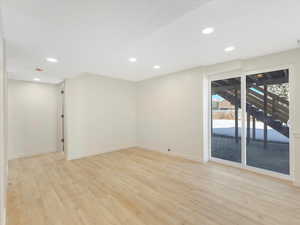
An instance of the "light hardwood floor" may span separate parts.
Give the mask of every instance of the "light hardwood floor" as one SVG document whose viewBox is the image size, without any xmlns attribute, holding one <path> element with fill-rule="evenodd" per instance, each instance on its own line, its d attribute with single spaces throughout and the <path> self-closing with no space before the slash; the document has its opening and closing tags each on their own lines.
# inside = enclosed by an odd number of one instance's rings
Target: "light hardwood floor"
<svg viewBox="0 0 300 225">
<path fill-rule="evenodd" d="M 9 177 L 10 185 L 8 195 L 8 225 L 130 225 L 251 225 L 300 225 L 300 190 L 285 182 L 233 168 L 223 166 L 212 163 L 203 164 L 165 155 L 161 153 L 136 149 L 129 149 L 95 156 L 73 161 L 65 161 L 62 154 L 58 153 L 10 161 L 9 170 Z"/>
</svg>

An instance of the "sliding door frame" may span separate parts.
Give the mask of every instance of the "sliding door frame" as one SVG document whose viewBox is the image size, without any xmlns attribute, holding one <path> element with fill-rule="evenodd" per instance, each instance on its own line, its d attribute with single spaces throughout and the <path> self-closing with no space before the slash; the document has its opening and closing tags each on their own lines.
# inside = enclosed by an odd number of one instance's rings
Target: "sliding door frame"
<svg viewBox="0 0 300 225">
<path fill-rule="evenodd" d="M 242 75 L 211 75 L 213 76 L 209 77 L 208 84 L 209 82 L 208 89 L 208 117 L 208 130 L 209 136 L 208 140 L 209 154 L 209 160 L 219 163 L 240 168 L 243 168 L 243 159 L 245 156 L 243 146 L 243 138 L 242 138 L 244 134 L 244 124 L 243 119 L 244 115 L 243 110 L 245 110 L 242 103 L 244 94 L 242 90 L 242 87 L 243 79 Z M 211 87 L 212 82 L 214 81 L 226 79 L 230 79 L 232 78 L 240 78 L 241 80 L 241 105 L 242 111 L 241 116 L 242 120 L 241 137 L 241 163 L 227 160 L 218 158 L 212 156 L 211 150 L 212 133 L 211 135 L 212 127 L 212 112 Z"/>
<path fill-rule="evenodd" d="M 259 70 L 253 70 L 238 72 L 234 75 L 229 75 L 225 73 L 221 75 L 219 74 L 215 75 L 207 76 L 208 86 L 207 93 L 208 91 L 208 111 L 206 117 L 208 120 L 208 141 L 207 145 L 208 151 L 208 160 L 223 164 L 240 168 L 248 170 L 253 172 L 287 180 L 294 180 L 294 147 L 293 128 L 291 125 L 289 128 L 290 137 L 289 138 L 289 170 L 290 174 L 288 175 L 280 173 L 265 169 L 258 168 L 247 165 L 246 132 L 246 118 L 247 114 L 246 109 L 246 80 L 247 76 L 260 73 L 265 73 L 280 70 L 289 70 L 289 92 L 290 96 L 289 113 L 289 118 L 290 124 L 293 124 L 294 118 L 294 82 L 294 70 L 292 66 L 288 65 L 288 66 L 273 67 L 271 68 Z M 211 124 L 212 118 L 211 111 L 212 113 L 211 98 L 211 82 L 218 80 L 234 78 L 238 78 L 238 76 L 241 80 L 241 121 L 242 126 L 241 129 L 241 163 L 234 162 L 227 160 L 212 157 L 211 150 L 211 144 L 212 136 L 211 132 L 212 128 Z"/>
</svg>

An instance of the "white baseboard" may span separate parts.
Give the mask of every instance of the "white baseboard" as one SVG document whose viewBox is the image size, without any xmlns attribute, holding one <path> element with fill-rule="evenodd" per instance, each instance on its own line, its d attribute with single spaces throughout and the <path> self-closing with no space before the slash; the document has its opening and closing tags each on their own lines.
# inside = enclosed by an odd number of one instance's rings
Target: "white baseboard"
<svg viewBox="0 0 300 225">
<path fill-rule="evenodd" d="M 22 158 L 24 158 L 36 156 L 50 153 L 55 152 L 57 152 L 57 150 L 47 150 L 49 151 L 41 152 L 34 152 L 27 154 L 29 153 L 24 153 L 11 156 L 8 156 L 8 160 L 12 160 Z"/>
<path fill-rule="evenodd" d="M 183 157 L 181 158 L 187 159 L 192 161 L 201 162 L 202 164 L 202 159 L 199 157 L 201 156 L 197 157 L 196 157 L 192 155 L 181 153 L 174 151 L 167 151 L 157 148 L 150 147 L 139 145 L 138 148 L 140 148 L 144 150 L 155 151 L 166 154 L 174 156 Z"/>
<path fill-rule="evenodd" d="M 89 152 L 84 154 L 72 155 L 73 156 L 68 155 L 67 158 L 67 160 L 74 160 L 83 158 L 92 156 L 99 155 L 103 153 L 105 153 L 117 151 L 133 148 L 137 147 L 136 144 L 131 144 L 133 145 L 123 146 L 117 146 L 103 149 L 100 151 L 93 152 Z"/>
</svg>

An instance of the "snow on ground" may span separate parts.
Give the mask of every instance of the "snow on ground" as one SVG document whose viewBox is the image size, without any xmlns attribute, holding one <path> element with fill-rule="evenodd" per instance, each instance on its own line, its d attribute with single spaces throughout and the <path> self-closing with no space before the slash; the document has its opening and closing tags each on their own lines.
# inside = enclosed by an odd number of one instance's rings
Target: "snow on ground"
<svg viewBox="0 0 300 225">
<path fill-rule="evenodd" d="M 221 135 L 230 136 L 234 137 L 235 133 L 235 121 L 233 120 L 222 120 L 218 119 L 220 120 L 213 120 L 213 133 Z M 289 139 L 272 128 L 268 126 L 268 140 L 271 141 L 281 142 L 288 143 Z M 264 135 L 264 131 L 263 129 L 264 125 L 261 121 L 256 121 L 256 139 L 261 140 L 263 140 Z M 250 130 L 250 135 L 252 139 L 252 123 L 251 121 Z M 241 128 L 241 121 L 237 121 L 239 122 L 239 134 L 240 136 Z"/>
</svg>

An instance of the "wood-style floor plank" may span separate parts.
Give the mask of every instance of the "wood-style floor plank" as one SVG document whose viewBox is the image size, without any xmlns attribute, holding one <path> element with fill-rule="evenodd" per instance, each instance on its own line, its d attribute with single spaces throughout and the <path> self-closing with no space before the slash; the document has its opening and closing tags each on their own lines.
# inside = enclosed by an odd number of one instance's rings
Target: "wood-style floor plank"
<svg viewBox="0 0 300 225">
<path fill-rule="evenodd" d="M 62 153 L 54 153 L 33 157 L 13 160 L 9 162 L 8 220 L 8 225 L 107 225 L 164 225 L 168 224 L 179 225 L 300 225 L 300 189 L 293 186 L 287 182 L 241 170 L 212 163 L 203 164 L 155 152 L 135 148 L 108 153 L 72 161 L 65 161 Z"/>
</svg>

